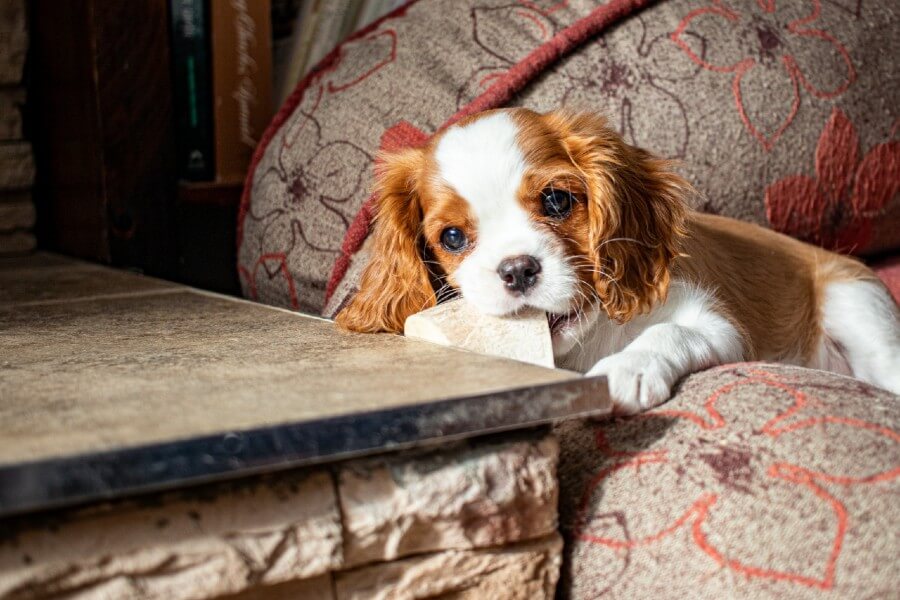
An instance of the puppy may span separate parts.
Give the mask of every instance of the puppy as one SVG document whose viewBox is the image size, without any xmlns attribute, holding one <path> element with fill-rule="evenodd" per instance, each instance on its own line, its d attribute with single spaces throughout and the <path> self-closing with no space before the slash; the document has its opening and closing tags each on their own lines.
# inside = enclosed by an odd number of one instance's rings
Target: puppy
<svg viewBox="0 0 900 600">
<path fill-rule="evenodd" d="M 751 360 L 777 361 L 851 375 L 900 394 L 900 320 L 897 305 L 875 275 L 860 263 L 751 224 L 690 211 L 684 203 L 691 186 L 672 171 L 672 165 L 624 142 L 599 115 L 556 112 L 542 115 L 526 109 L 502 109 L 471 116 L 437 135 L 426 147 L 384 156 L 377 178 L 377 211 L 371 260 L 362 276 L 359 292 L 337 317 L 338 326 L 358 332 L 402 332 L 406 317 L 436 303 L 440 294 L 450 289 L 487 314 L 506 315 L 530 305 L 548 312 L 557 366 L 606 377 L 618 412 L 627 414 L 654 407 L 669 398 L 676 382 L 686 374 L 724 363 Z"/>
</svg>

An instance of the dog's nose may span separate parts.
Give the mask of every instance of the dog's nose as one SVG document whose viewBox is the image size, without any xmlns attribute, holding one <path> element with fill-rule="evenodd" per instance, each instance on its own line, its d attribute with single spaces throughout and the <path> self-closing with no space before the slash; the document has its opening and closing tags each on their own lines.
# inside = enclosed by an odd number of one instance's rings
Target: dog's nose
<svg viewBox="0 0 900 600">
<path fill-rule="evenodd" d="M 538 275 L 541 271 L 541 264 L 535 257 L 528 255 L 521 255 L 504 259 L 499 265 L 498 270 L 498 274 L 503 281 L 506 288 L 512 292 L 523 293 L 536 285 L 538 279 Z"/>
</svg>

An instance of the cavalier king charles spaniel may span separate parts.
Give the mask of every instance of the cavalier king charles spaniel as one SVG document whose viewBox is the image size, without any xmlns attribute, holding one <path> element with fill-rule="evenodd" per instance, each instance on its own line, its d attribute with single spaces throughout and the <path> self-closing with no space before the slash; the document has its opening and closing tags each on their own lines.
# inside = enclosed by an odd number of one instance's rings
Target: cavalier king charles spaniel
<svg viewBox="0 0 900 600">
<path fill-rule="evenodd" d="M 476 114 L 442 131 L 425 146 L 383 156 L 377 171 L 377 210 L 370 257 L 355 298 L 337 315 L 338 326 L 357 332 L 402 332 L 406 318 L 455 293 L 485 313 L 503 316 L 531 306 L 548 313 L 556 366 L 605 377 L 618 412 L 625 415 L 656 406 L 669 398 L 675 383 L 686 374 L 724 363 L 752 360 L 774 361 L 844 373 L 900 394 L 900 320 L 897 305 L 876 276 L 861 263 L 754 225 L 689 210 L 684 202 L 692 187 L 672 170 L 672 164 L 624 142 L 600 115 L 559 112 L 541 114 L 525 109 L 502 109 Z"/>
</svg>

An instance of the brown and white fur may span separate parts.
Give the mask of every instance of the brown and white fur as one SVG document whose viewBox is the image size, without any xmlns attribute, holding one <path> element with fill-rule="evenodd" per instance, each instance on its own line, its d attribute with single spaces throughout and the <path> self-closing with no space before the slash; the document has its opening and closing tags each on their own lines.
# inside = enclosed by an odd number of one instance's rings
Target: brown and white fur
<svg viewBox="0 0 900 600">
<path fill-rule="evenodd" d="M 675 383 L 686 374 L 720 364 L 748 360 L 776 361 L 848 374 L 900 394 L 900 322 L 897 305 L 873 273 L 858 262 L 751 224 L 690 211 L 683 202 L 691 187 L 672 171 L 672 165 L 624 142 L 601 117 L 590 114 L 556 113 L 540 114 L 524 109 L 507 109 L 477 114 L 441 132 L 426 147 L 384 156 L 377 180 L 378 203 L 371 259 L 354 300 L 336 317 L 340 327 L 361 332 L 401 332 L 407 316 L 435 304 L 441 291 L 453 290 L 487 314 L 509 314 L 529 305 L 548 312 L 557 366 L 608 377 L 612 396 L 620 413 L 631 413 L 660 404 L 668 398 Z"/>
</svg>

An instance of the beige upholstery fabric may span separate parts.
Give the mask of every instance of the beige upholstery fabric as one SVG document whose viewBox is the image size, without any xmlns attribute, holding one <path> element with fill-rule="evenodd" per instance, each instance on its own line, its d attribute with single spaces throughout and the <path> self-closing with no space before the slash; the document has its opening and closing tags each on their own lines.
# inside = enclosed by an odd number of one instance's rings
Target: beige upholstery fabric
<svg viewBox="0 0 900 600">
<path fill-rule="evenodd" d="M 265 302 L 332 315 L 352 291 L 367 254 L 362 246 L 368 227 L 358 215 L 370 193 L 374 158 L 379 149 L 420 143 L 480 95 L 521 89 L 510 103 L 546 111 L 564 106 L 603 112 L 628 141 L 683 162 L 683 171 L 702 194 L 695 203 L 701 209 L 768 225 L 816 243 L 862 254 L 900 246 L 900 103 L 898 14 L 893 0 L 799 0 L 784 2 L 753 0 L 669 0 L 641 9 L 644 0 L 615 0 L 605 3 L 582 0 L 470 0 L 454 2 L 419 0 L 339 47 L 286 105 L 265 140 L 243 205 L 239 264 L 245 295 Z M 555 53 L 609 7 L 627 15 L 573 49 L 572 53 L 541 72 L 546 53 Z"/>
<path fill-rule="evenodd" d="M 851 379 L 814 370 L 763 364 L 741 364 L 692 375 L 684 381 L 673 400 L 646 415 L 597 424 L 572 424 L 561 427 L 561 520 L 567 544 L 563 589 L 570 598 L 887 598 L 896 596 L 900 522 L 897 500 L 900 486 L 900 398 Z"/>
</svg>

